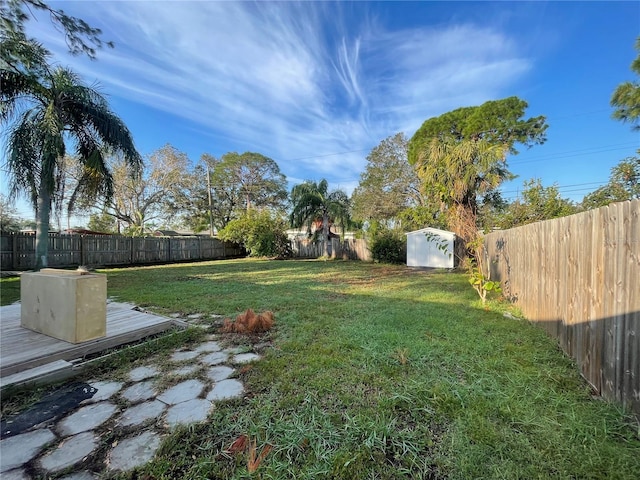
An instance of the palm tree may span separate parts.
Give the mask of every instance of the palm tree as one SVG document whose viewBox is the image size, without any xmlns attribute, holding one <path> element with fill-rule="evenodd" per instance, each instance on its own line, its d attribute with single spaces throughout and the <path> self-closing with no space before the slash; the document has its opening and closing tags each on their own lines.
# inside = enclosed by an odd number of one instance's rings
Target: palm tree
<svg viewBox="0 0 640 480">
<path fill-rule="evenodd" d="M 93 88 L 84 85 L 78 76 L 68 69 L 60 67 L 50 69 L 43 58 L 37 59 L 32 66 L 23 61 L 14 63 L 3 55 L 0 76 L 0 121 L 8 126 L 5 142 L 7 151 L 5 167 L 10 176 L 10 192 L 12 196 L 23 193 L 28 195 L 36 211 L 36 269 L 47 265 L 49 219 L 52 205 L 64 182 L 64 158 L 68 148 L 73 148 L 75 157 L 82 167 L 82 174 L 72 198 L 76 199 L 80 195 L 103 195 L 108 198 L 112 193 L 112 178 L 106 160 L 107 152 L 121 152 L 129 165 L 136 170 L 142 165 L 142 159 L 134 146 L 131 134 L 123 122 L 111 111 L 105 98 Z"/>
<path fill-rule="evenodd" d="M 318 183 L 307 181 L 293 187 L 291 194 L 293 208 L 290 218 L 290 224 L 297 229 L 306 223 L 309 228 L 314 221 L 322 218 L 323 255 L 330 256 L 329 222 L 339 222 L 343 230 L 350 220 L 349 209 L 349 200 L 345 192 L 341 190 L 328 191 L 328 181 L 323 179 Z"/>
<path fill-rule="evenodd" d="M 514 178 L 507 169 L 505 161 L 507 146 L 502 144 L 493 144 L 485 140 L 466 139 L 457 141 L 450 139 L 434 137 L 419 155 L 416 166 L 419 177 L 423 180 L 426 191 L 435 202 L 439 202 L 447 210 L 449 227 L 467 243 L 476 238 L 477 234 L 476 219 L 478 211 L 478 197 L 493 194 L 502 182 Z"/>
</svg>

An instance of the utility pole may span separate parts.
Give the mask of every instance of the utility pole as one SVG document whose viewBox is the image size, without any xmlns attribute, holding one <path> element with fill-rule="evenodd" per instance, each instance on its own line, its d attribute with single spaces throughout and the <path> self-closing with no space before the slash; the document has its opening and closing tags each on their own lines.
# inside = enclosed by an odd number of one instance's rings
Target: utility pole
<svg viewBox="0 0 640 480">
<path fill-rule="evenodd" d="M 207 189 L 208 195 L 208 206 L 209 210 L 210 230 L 210 236 L 212 237 L 214 236 L 213 227 L 213 221 L 212 204 L 211 185 L 210 176 L 209 161 L 205 160 L 207 179 L 208 191 Z"/>
</svg>

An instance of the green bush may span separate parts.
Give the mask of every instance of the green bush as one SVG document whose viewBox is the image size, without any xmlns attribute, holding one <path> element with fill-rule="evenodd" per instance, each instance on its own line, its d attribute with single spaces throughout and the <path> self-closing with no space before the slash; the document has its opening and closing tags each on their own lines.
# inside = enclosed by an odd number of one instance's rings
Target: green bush
<svg viewBox="0 0 640 480">
<path fill-rule="evenodd" d="M 388 231 L 379 231 L 373 238 L 371 245 L 371 249 L 372 257 L 374 261 L 382 263 L 401 264 L 406 262 L 406 238 L 405 234 Z"/>
<path fill-rule="evenodd" d="M 266 211 L 261 212 L 250 210 L 243 216 L 228 223 L 226 227 L 218 233 L 218 237 L 226 241 L 230 241 L 242 244 L 252 257 L 289 257 L 291 252 L 290 244 L 286 235 L 286 225 L 284 220 Z"/>
</svg>

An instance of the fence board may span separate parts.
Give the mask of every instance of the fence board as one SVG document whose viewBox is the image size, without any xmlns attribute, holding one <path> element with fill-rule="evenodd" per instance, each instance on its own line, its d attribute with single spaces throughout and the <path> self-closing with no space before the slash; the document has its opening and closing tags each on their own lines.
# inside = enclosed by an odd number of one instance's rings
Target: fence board
<svg viewBox="0 0 640 480">
<path fill-rule="evenodd" d="M 492 278 L 502 281 L 504 294 L 517 304 L 528 319 L 538 323 L 557 339 L 564 350 L 575 359 L 582 374 L 604 398 L 618 401 L 636 413 L 640 412 L 640 271 L 640 200 L 614 204 L 571 216 L 488 234 L 484 240 L 489 257 Z"/>
</svg>

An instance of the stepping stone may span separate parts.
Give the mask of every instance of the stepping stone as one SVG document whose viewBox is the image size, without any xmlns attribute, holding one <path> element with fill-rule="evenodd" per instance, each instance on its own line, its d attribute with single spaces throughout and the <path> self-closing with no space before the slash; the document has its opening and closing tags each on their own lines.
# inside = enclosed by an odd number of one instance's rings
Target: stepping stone
<svg viewBox="0 0 640 480">
<path fill-rule="evenodd" d="M 97 443 L 93 432 L 85 432 L 63 440 L 57 448 L 40 459 L 38 463 L 40 467 L 48 472 L 56 472 L 67 468 L 79 462 L 96 449 Z"/>
<path fill-rule="evenodd" d="M 226 352 L 215 352 L 201 358 L 200 361 L 207 365 L 216 365 L 227 361 L 229 356 Z"/>
<path fill-rule="evenodd" d="M 78 472 L 61 478 L 60 480 L 94 480 L 98 478 L 97 476 L 90 472 L 86 471 L 81 471 L 83 472 Z"/>
<path fill-rule="evenodd" d="M 136 403 L 150 399 L 156 396 L 157 393 L 151 381 L 147 381 L 143 382 L 137 383 L 131 386 L 126 389 L 121 393 L 122 397 L 132 403 Z"/>
<path fill-rule="evenodd" d="M 191 314 L 187 316 L 188 319 L 193 320 L 199 319 L 202 318 L 203 314 L 199 313 L 194 313 L 196 314 Z"/>
<path fill-rule="evenodd" d="M 171 359 L 174 362 L 179 362 L 193 359 L 199 355 L 199 352 L 191 351 L 179 351 L 172 354 Z"/>
<path fill-rule="evenodd" d="M 260 356 L 254 353 L 243 353 L 241 354 L 235 355 L 233 358 L 233 363 L 240 364 L 244 364 L 259 360 Z"/>
<path fill-rule="evenodd" d="M 157 397 L 157 399 L 169 405 L 173 405 L 195 399 L 201 394 L 205 386 L 202 382 L 192 379 L 180 383 L 170 388 Z"/>
<path fill-rule="evenodd" d="M 58 424 L 58 430 L 63 437 L 69 436 L 95 429 L 109 419 L 117 410 L 117 406 L 108 402 L 101 402 L 81 408 L 74 413 L 61 420 Z"/>
<path fill-rule="evenodd" d="M 107 400 L 111 398 L 114 394 L 121 390 L 123 386 L 123 382 L 105 381 L 100 381 L 89 384 L 97 390 L 93 397 L 82 402 L 84 404 L 91 403 L 95 403 Z"/>
<path fill-rule="evenodd" d="M 200 353 L 205 352 L 209 353 L 210 352 L 217 352 L 222 350 L 222 347 L 218 342 L 214 341 L 210 341 L 200 345 L 196 348 L 193 350 Z"/>
<path fill-rule="evenodd" d="M 176 376 L 185 376 L 190 375 L 196 372 L 200 367 L 196 364 L 197 365 L 188 365 L 175 370 L 170 373 Z"/>
<path fill-rule="evenodd" d="M 48 429 L 41 429 L 0 440 L 0 472 L 4 472 L 21 467 L 22 465 L 36 457 L 45 446 L 56 438 L 52 431 Z"/>
<path fill-rule="evenodd" d="M 112 470 L 127 471 L 143 465 L 150 461 L 159 447 L 161 442 L 160 436 L 156 433 L 148 431 L 136 436 L 121 441 L 113 448 L 108 456 L 108 469 Z"/>
<path fill-rule="evenodd" d="M 2 475 L 2 480 L 29 480 L 32 478 L 22 469 L 16 469 L 6 472 L 5 471 Z"/>
<path fill-rule="evenodd" d="M 211 402 L 201 399 L 195 399 L 180 403 L 169 408 L 166 415 L 166 422 L 171 427 L 183 424 L 197 423 L 206 420 L 208 414 L 212 407 Z"/>
<path fill-rule="evenodd" d="M 207 373 L 208 378 L 215 382 L 219 382 L 219 381 L 227 379 L 234 372 L 233 368 L 226 366 L 216 366 L 209 369 Z"/>
<path fill-rule="evenodd" d="M 239 381 L 234 379 L 227 379 L 221 381 L 215 385 L 211 392 L 207 395 L 206 399 L 212 401 L 229 399 L 241 396 L 244 390 L 243 384 Z"/>
<path fill-rule="evenodd" d="M 131 407 L 124 411 L 118 423 L 122 426 L 132 426 L 139 425 L 150 419 L 159 417 L 164 411 L 167 408 L 165 404 L 157 400 L 152 400 L 154 401 L 147 402 Z"/>
<path fill-rule="evenodd" d="M 143 367 L 138 367 L 134 369 L 129 372 L 129 378 L 131 381 L 138 382 L 150 378 L 157 376 L 159 373 L 158 369 L 154 367 L 142 366 Z"/>
<path fill-rule="evenodd" d="M 173 313 L 169 314 L 169 317 L 172 318 L 180 318 L 181 316 L 181 314 L 179 313 Z"/>
</svg>

